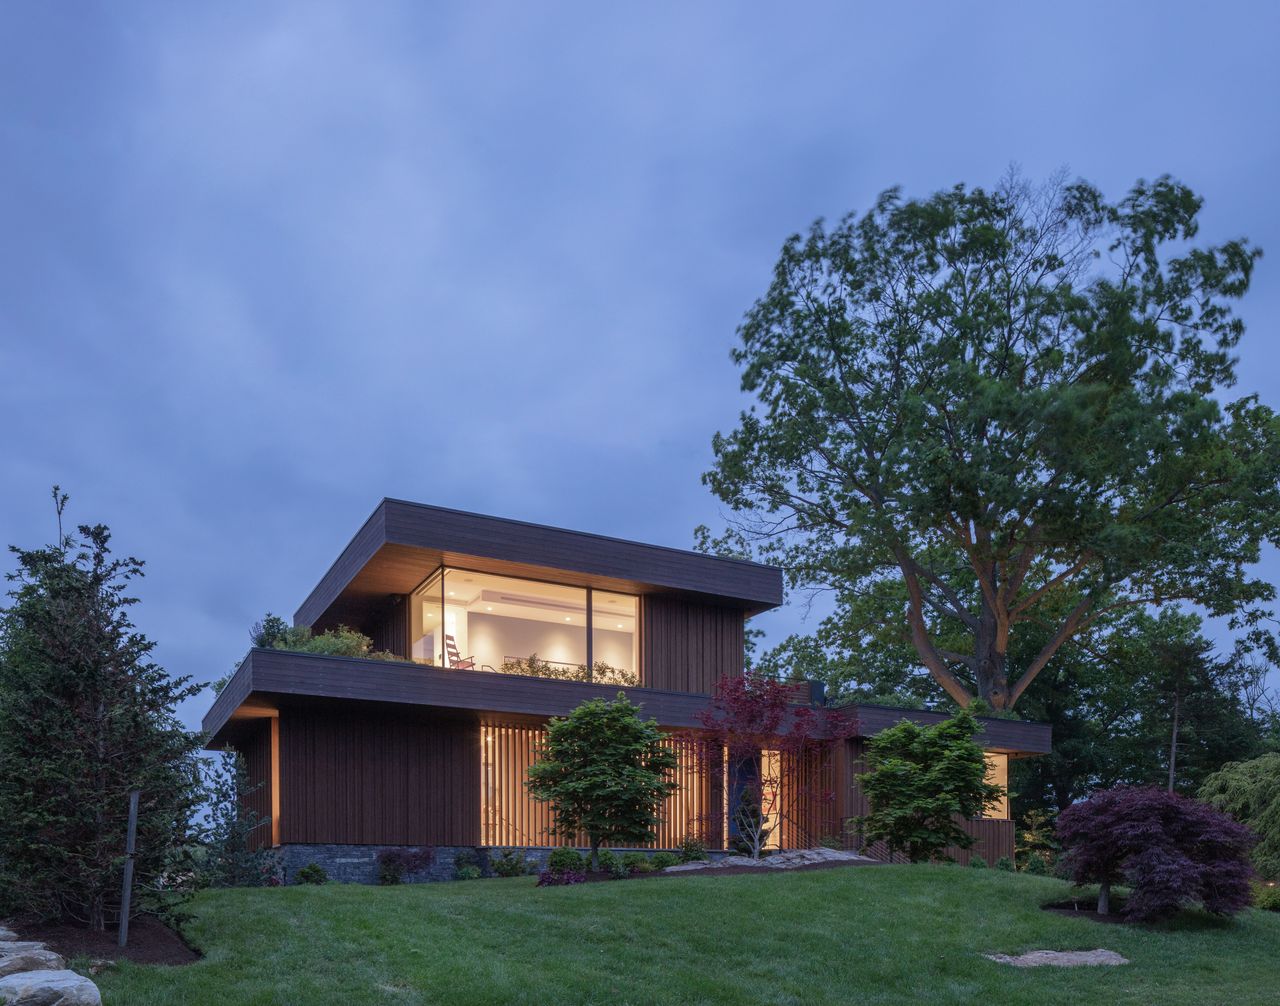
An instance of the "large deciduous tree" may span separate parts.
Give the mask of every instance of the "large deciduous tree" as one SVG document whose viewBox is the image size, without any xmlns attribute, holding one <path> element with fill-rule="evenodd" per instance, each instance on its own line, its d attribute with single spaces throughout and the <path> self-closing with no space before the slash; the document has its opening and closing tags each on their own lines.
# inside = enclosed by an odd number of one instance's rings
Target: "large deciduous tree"
<svg viewBox="0 0 1280 1006">
<path fill-rule="evenodd" d="M 871 636 L 886 625 L 912 646 L 918 659 L 954 700 L 1010 709 L 1065 643 L 1117 608 L 1185 601 L 1230 618 L 1256 640 L 1273 587 L 1247 573 L 1264 542 L 1280 539 L 1280 434 L 1274 414 L 1253 397 L 1229 398 L 1242 326 L 1229 304 L 1245 293 L 1258 252 L 1242 240 L 1195 247 L 1201 199 L 1175 180 L 1141 182 L 1114 204 L 1088 183 L 1055 181 L 1037 190 L 1013 177 L 992 191 L 959 186 L 919 201 L 887 191 L 870 212 L 787 240 L 767 293 L 747 312 L 734 358 L 742 368 L 742 387 L 758 400 L 729 435 L 716 435 L 708 485 L 738 514 L 734 524 L 767 556 L 784 565 L 794 586 L 833 588 Z M 1015 634 L 1032 625 L 1048 628 L 1041 645 L 1012 678 L 1008 657 Z"/>
<path fill-rule="evenodd" d="M 661 802 L 677 788 L 672 776 L 679 762 L 655 721 L 641 719 L 638 708 L 620 692 L 612 703 L 599 699 L 583 702 L 565 718 L 553 718 L 548 725 L 546 742 L 538 760 L 528 769 L 528 790 L 534 798 L 551 803 L 556 833 L 571 838 L 584 831 L 589 841 L 592 869 L 599 869 L 598 849 L 603 842 L 644 844 L 655 840 Z"/>
<path fill-rule="evenodd" d="M 81 525 L 76 536 L 62 534 L 61 520 L 67 497 L 54 488 L 59 524 L 58 544 L 35 550 L 13 548 L 17 563 L 10 605 L 0 613 L 0 876 L 20 913 L 61 915 L 100 930 L 119 917 L 130 790 L 140 790 L 134 877 L 134 911 L 164 908 L 189 885 L 191 872 L 175 858 L 194 838 L 191 823 L 202 794 L 197 766 L 200 737 L 184 729 L 174 713 L 178 703 L 201 690 L 186 677 L 172 678 L 150 658 L 155 644 L 137 631 L 129 619 L 129 585 L 143 571 L 140 560 L 113 558 L 105 525 Z"/>
</svg>

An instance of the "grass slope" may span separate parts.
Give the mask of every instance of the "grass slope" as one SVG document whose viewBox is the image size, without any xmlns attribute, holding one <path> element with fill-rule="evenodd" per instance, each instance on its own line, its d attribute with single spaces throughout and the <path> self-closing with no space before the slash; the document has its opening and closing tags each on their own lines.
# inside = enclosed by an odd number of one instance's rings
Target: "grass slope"
<svg viewBox="0 0 1280 1006">
<path fill-rule="evenodd" d="M 957 1003 L 1042 1004 L 1069 1003 L 1274 1003 L 1280 976 L 1280 915 L 1251 911 L 1231 922 L 1190 912 L 1172 925 L 1151 929 L 1112 926 L 1040 911 L 1039 904 L 1065 896 L 1068 887 L 1058 880 L 954 867 L 915 866 L 833 870 L 761 876 L 671 878 L 535 890 L 532 878 L 384 888 L 337 885 L 205 892 L 196 900 L 189 934 L 207 958 L 181 969 L 122 964 L 98 977 L 107 1006 L 182 1004 L 516 1003 Z M 1121 968 L 1011 969 L 982 959 L 981 952 L 1098 948 L 1117 950 L 1134 963 Z"/>
</svg>

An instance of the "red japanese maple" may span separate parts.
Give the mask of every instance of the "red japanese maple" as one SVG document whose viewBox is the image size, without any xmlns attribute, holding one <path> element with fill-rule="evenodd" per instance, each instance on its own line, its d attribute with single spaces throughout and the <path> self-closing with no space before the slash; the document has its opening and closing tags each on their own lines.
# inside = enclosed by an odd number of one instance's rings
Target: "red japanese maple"
<svg viewBox="0 0 1280 1006">
<path fill-rule="evenodd" d="M 691 738 L 700 769 L 710 774 L 727 763 L 731 782 L 724 799 L 733 801 L 728 815 L 753 858 L 758 858 L 771 837 L 786 822 L 792 823 L 802 835 L 810 832 L 824 805 L 834 801 L 835 794 L 828 781 L 832 750 L 855 732 L 855 719 L 839 711 L 795 703 L 796 689 L 769 677 L 749 673 L 719 678 L 710 706 L 697 717 L 703 729 Z"/>
</svg>

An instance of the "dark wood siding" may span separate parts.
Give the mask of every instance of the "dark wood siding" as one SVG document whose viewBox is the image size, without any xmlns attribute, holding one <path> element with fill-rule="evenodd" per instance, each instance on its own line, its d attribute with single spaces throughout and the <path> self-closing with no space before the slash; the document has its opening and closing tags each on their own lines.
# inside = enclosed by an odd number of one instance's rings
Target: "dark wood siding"
<svg viewBox="0 0 1280 1006">
<path fill-rule="evenodd" d="M 259 820 L 265 819 L 265 823 L 250 835 L 250 845 L 253 849 L 272 845 L 272 773 L 271 742 L 272 718 L 263 717 L 247 722 L 237 733 L 235 748 L 242 758 L 248 776 L 249 792 L 243 800 L 246 810 Z"/>
<path fill-rule="evenodd" d="M 480 764 L 479 729 L 477 723 L 390 711 L 335 711 L 311 709 L 282 709 L 280 718 L 281 806 L 281 842 L 288 843 L 439 845 L 477 845 L 480 838 Z"/>
<path fill-rule="evenodd" d="M 404 659 L 409 658 L 409 604 L 410 600 L 408 595 L 396 595 L 389 599 L 385 607 L 376 613 L 368 628 L 367 633 L 372 640 L 373 649 L 392 653 Z"/>
<path fill-rule="evenodd" d="M 847 848 L 855 849 L 859 848 L 855 819 L 868 813 L 869 805 L 858 781 L 859 774 L 866 771 L 865 744 L 861 739 L 846 741 L 846 749 L 842 767 L 837 770 L 836 777 L 839 787 L 837 800 L 841 808 L 843 845 Z M 959 821 L 961 828 L 977 840 L 970 849 L 947 847 L 943 853 L 966 866 L 972 857 L 980 856 L 990 865 L 1003 856 L 1014 859 L 1014 825 L 1012 820 L 981 819 Z M 907 862 L 904 856 L 896 855 L 891 859 L 887 848 L 881 843 L 873 843 L 862 849 L 865 854 L 884 861 Z"/>
<path fill-rule="evenodd" d="M 711 694 L 719 677 L 742 674 L 744 655 L 744 612 L 740 609 L 693 602 L 677 598 L 652 595 L 641 598 L 641 663 L 644 687 L 690 693 Z"/>
</svg>

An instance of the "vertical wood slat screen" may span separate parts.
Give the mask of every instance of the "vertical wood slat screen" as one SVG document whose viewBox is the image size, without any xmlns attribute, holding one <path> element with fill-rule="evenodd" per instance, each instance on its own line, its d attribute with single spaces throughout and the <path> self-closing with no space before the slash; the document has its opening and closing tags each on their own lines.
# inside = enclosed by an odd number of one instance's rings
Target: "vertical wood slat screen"
<svg viewBox="0 0 1280 1006">
<path fill-rule="evenodd" d="M 490 723 L 481 725 L 482 747 L 482 841 L 484 845 L 511 847 L 571 844 L 583 846 L 588 843 L 584 835 L 575 836 L 572 843 L 552 832 L 551 805 L 532 799 L 526 788 L 527 773 L 546 737 L 545 727 L 520 724 Z M 702 834 L 705 829 L 710 805 L 707 779 L 698 771 L 687 741 L 671 737 L 663 743 L 677 751 L 679 762 L 674 778 L 678 788 L 664 803 L 660 811 L 661 822 L 657 828 L 658 840 L 647 847 L 675 849 L 686 835 Z"/>
</svg>

